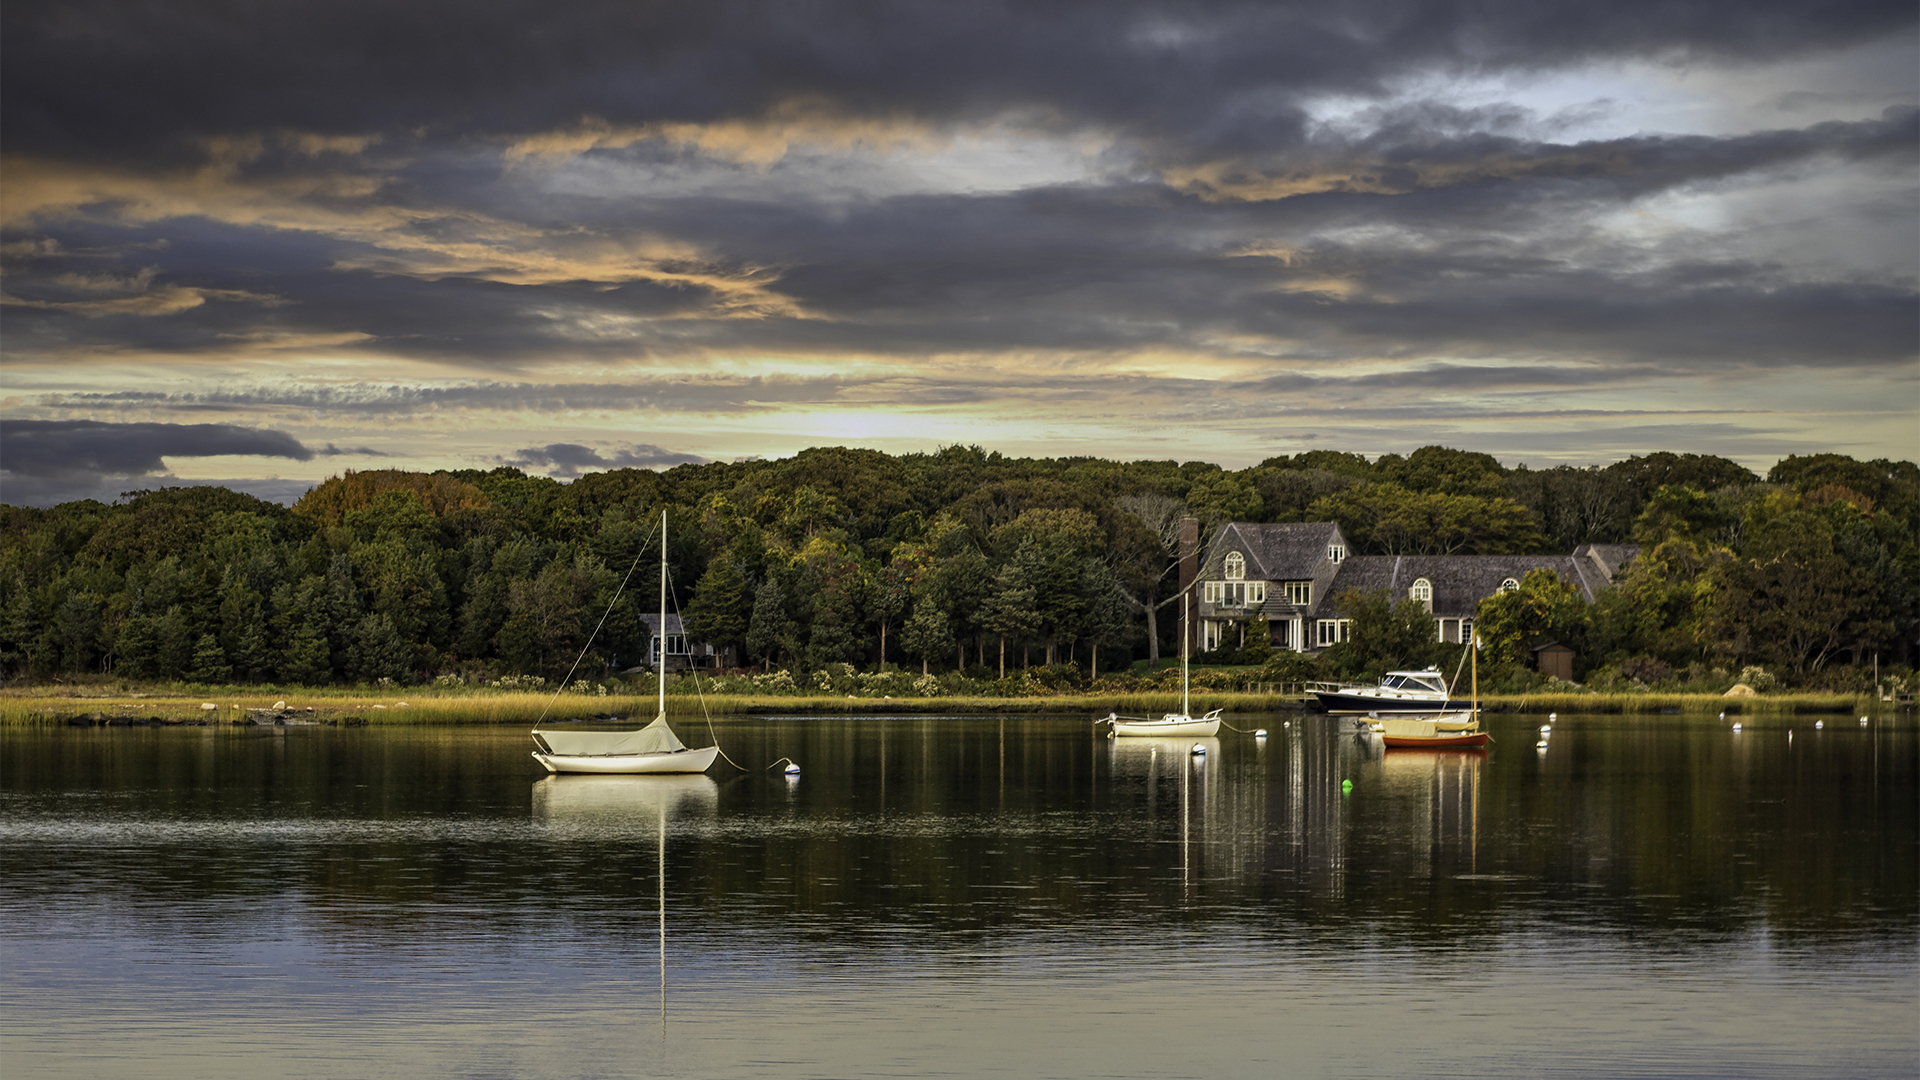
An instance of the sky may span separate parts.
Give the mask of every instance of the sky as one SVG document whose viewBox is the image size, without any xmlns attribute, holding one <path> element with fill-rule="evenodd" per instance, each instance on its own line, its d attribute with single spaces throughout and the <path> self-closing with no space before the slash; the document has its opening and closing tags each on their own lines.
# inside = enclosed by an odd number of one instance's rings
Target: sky
<svg viewBox="0 0 1920 1080">
<path fill-rule="evenodd" d="M 565 480 L 598 469 L 789 455 L 810 446 L 857 445 L 899 454 L 967 443 L 1013 455 L 1211 461 L 1233 469 L 1316 448 L 1376 455 L 1436 444 L 1490 453 L 1509 465 L 1598 464 L 1659 450 L 1720 454 L 1762 471 L 1788 453 L 1920 457 L 1920 11 L 1906 2 L 1687 0 L 1404 2 L 600 2 L 283 0 L 272 4 L 11 0 L 0 9 L 0 502 L 36 506 L 166 484 L 219 482 L 284 502 L 343 469 L 516 467 Z"/>
</svg>

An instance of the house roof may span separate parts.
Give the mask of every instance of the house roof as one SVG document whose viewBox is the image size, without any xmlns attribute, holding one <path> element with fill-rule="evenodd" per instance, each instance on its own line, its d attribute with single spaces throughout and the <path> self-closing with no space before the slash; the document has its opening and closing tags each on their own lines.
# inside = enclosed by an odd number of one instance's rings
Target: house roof
<svg viewBox="0 0 1920 1080">
<path fill-rule="evenodd" d="M 1573 551 L 1575 558 L 1586 558 L 1597 566 L 1602 576 L 1602 583 L 1609 582 L 1640 550 L 1640 546 L 1632 544 L 1582 544 Z"/>
<path fill-rule="evenodd" d="M 1384 590 L 1397 599 L 1406 597 L 1414 581 L 1424 577 L 1433 585 L 1432 613 L 1439 618 L 1471 617 L 1481 599 L 1498 591 L 1506 580 L 1522 581 L 1530 570 L 1546 568 L 1575 585 L 1589 603 L 1641 549 L 1631 544 L 1582 544 L 1569 555 L 1448 555 L 1350 556 L 1338 565 L 1331 587 L 1322 592 L 1307 611 L 1295 607 L 1280 590 L 1272 590 L 1259 611 L 1264 617 L 1331 616 L 1344 593 Z M 1345 542 L 1336 523 L 1260 523 L 1234 522 L 1223 525 L 1209 546 L 1199 572 L 1201 580 L 1224 579 L 1223 563 L 1228 552 L 1240 551 L 1247 560 L 1245 579 L 1274 582 L 1311 580 L 1328 565 L 1327 547 Z"/>
<path fill-rule="evenodd" d="M 669 613 L 666 617 L 666 624 L 665 635 L 683 635 L 684 631 L 681 615 Z M 660 615 L 656 613 L 647 613 L 639 616 L 649 629 L 650 634 L 659 634 Z"/>
<path fill-rule="evenodd" d="M 1337 608 L 1339 597 L 1349 592 L 1386 591 L 1394 600 L 1406 598 L 1414 582 L 1425 577 L 1433 587 L 1432 614 L 1442 618 L 1472 617 L 1480 599 L 1496 593 L 1506 580 L 1522 581 L 1530 570 L 1546 568 L 1579 587 L 1587 600 L 1592 601 L 1591 573 L 1583 573 L 1578 560 L 1569 555 L 1508 555 L 1486 556 L 1408 555 L 1404 556 L 1352 556 L 1345 560 L 1326 595 L 1316 605 L 1317 613 L 1325 617 Z"/>
<path fill-rule="evenodd" d="M 1246 579 L 1278 581 L 1311 579 L 1326 556 L 1328 545 L 1339 541 L 1338 525 L 1331 522 L 1301 523 L 1259 523 L 1233 522 L 1222 527 L 1211 544 L 1200 570 L 1201 579 L 1216 580 L 1224 577 L 1221 566 L 1228 551 L 1241 551 L 1248 561 Z"/>
</svg>

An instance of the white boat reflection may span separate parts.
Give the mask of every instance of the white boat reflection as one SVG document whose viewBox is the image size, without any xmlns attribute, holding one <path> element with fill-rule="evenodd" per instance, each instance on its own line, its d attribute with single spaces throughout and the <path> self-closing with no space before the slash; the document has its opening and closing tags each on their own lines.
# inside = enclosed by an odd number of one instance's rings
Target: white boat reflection
<svg viewBox="0 0 1920 1080">
<path fill-rule="evenodd" d="M 711 817 L 717 813 L 718 785 L 704 774 L 552 774 L 532 784 L 532 818 L 567 839 L 603 841 L 647 837 L 655 841 L 657 857 L 658 953 L 660 1023 L 663 1042 L 667 1031 L 667 982 L 666 855 L 670 817 Z"/>
<path fill-rule="evenodd" d="M 1174 764 L 1184 765 L 1187 759 L 1215 758 L 1222 744 L 1218 738 L 1133 737 L 1109 740 L 1108 745 L 1115 777 L 1150 777 L 1157 771 L 1164 771 Z M 1194 753 L 1195 746 L 1204 748 L 1204 755 Z"/>
<path fill-rule="evenodd" d="M 537 822 L 553 826 L 586 827 L 624 832 L 644 829 L 649 835 L 664 817 L 711 816 L 717 812 L 718 784 L 702 774 L 612 775 L 554 774 L 532 783 L 532 818 Z"/>
<path fill-rule="evenodd" d="M 1221 742 L 1216 738 L 1178 738 L 1132 737 L 1108 742 L 1113 779 L 1144 779 L 1147 799 L 1145 809 L 1149 820 L 1159 816 L 1158 789 L 1160 779 L 1177 777 L 1182 889 L 1191 896 L 1201 870 L 1197 860 L 1204 845 L 1208 810 L 1212 802 L 1206 780 L 1209 759 L 1217 759 Z"/>
</svg>

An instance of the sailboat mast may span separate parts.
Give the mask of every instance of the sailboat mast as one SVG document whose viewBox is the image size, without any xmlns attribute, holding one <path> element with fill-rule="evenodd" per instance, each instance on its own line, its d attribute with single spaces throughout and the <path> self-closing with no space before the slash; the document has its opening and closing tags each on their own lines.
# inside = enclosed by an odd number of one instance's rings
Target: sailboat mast
<svg viewBox="0 0 1920 1080">
<path fill-rule="evenodd" d="M 656 671 L 658 690 L 658 715 L 663 717 L 665 713 L 665 679 L 667 660 L 666 616 L 667 612 L 667 511 L 662 510 L 662 549 L 660 569 L 660 606 L 658 667 Z"/>
<path fill-rule="evenodd" d="M 1189 701 L 1189 682 L 1188 669 L 1192 629 L 1191 624 L 1191 589 L 1183 597 L 1183 608 L 1181 621 L 1182 637 L 1182 706 L 1181 715 L 1186 718 L 1191 716 Z"/>
</svg>

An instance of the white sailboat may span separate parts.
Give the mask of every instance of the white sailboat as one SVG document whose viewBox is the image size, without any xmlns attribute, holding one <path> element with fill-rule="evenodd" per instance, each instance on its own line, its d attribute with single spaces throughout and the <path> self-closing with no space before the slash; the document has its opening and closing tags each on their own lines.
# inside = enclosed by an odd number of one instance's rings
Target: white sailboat
<svg viewBox="0 0 1920 1080">
<path fill-rule="evenodd" d="M 1122 717 L 1115 713 L 1101 719 L 1111 725 L 1110 736 L 1139 737 L 1193 737 L 1210 738 L 1218 734 L 1222 709 L 1214 709 L 1197 718 L 1190 715 L 1189 682 L 1189 658 L 1191 634 L 1187 617 L 1188 600 L 1183 600 L 1182 635 L 1182 705 L 1180 713 L 1169 713 L 1158 719 Z"/>
<path fill-rule="evenodd" d="M 667 602 L 666 513 L 662 511 L 660 591 L 661 634 L 656 635 L 655 669 L 660 692 L 657 717 L 643 728 L 630 731 L 596 731 L 533 729 L 532 737 L 540 749 L 531 755 L 552 773 L 619 774 L 702 773 L 710 767 L 719 753 L 718 745 L 690 750 L 678 739 L 667 722 L 665 706 L 665 634 Z"/>
</svg>

